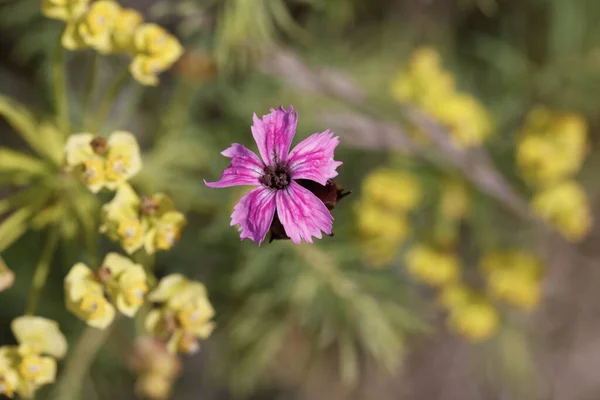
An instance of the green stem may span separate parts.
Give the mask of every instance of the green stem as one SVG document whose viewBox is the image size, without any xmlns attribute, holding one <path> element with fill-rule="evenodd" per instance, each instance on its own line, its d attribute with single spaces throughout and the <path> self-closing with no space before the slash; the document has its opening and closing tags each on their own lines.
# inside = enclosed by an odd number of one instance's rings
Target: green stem
<svg viewBox="0 0 600 400">
<path fill-rule="evenodd" d="M 117 76 L 107 91 L 105 95 L 102 100 L 94 122 L 91 126 L 92 128 L 92 132 L 98 133 L 109 114 L 115 100 L 117 96 L 123 87 L 127 82 L 130 75 L 128 68 L 125 68 L 123 72 Z"/>
<path fill-rule="evenodd" d="M 98 53 L 94 52 L 91 60 L 86 82 L 83 102 L 82 111 L 82 121 L 84 130 L 89 128 L 90 122 L 90 108 L 92 101 L 92 96 L 98 70 L 99 58 Z"/>
<path fill-rule="evenodd" d="M 58 239 L 58 235 L 55 229 L 51 229 L 44 248 L 34 274 L 31 292 L 29 298 L 26 310 L 26 315 L 35 315 L 38 305 L 50 271 L 52 258 L 56 249 Z"/>
<path fill-rule="evenodd" d="M 70 355 L 61 378 L 48 398 L 52 400 L 73 400 L 80 399 L 83 383 L 91 365 L 96 355 L 109 338 L 112 328 L 118 320 L 114 320 L 112 325 L 103 330 L 90 327 L 86 327 L 84 331 L 79 338 L 73 350 Z"/>
<path fill-rule="evenodd" d="M 52 67 L 54 90 L 54 97 L 57 119 L 59 128 L 61 129 L 64 135 L 68 135 L 70 133 L 68 105 L 66 81 L 65 74 L 65 52 L 59 39 Z"/>
</svg>

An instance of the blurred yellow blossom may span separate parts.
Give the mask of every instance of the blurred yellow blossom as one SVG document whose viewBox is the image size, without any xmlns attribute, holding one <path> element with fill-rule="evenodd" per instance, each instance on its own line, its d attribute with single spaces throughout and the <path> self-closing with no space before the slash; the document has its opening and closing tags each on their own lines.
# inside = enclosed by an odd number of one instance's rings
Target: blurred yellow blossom
<svg viewBox="0 0 600 400">
<path fill-rule="evenodd" d="M 160 400 L 165 399 L 169 396 L 174 381 L 180 373 L 181 368 L 181 364 L 177 356 L 167 351 L 164 343 L 153 338 L 146 337 L 136 340 L 133 354 L 130 360 L 130 366 L 133 371 L 139 374 L 136 384 L 136 392 L 141 397 Z"/>
<path fill-rule="evenodd" d="M 435 110 L 432 110 L 433 115 L 440 120 L 440 122 L 450 129 L 451 138 L 454 144 L 460 148 L 466 148 L 481 144 L 492 132 L 492 123 L 489 115 L 487 111 L 476 98 L 470 95 L 461 93 L 457 93 L 438 105 Z"/>
<path fill-rule="evenodd" d="M 138 250 L 143 246 L 148 254 L 153 254 L 157 251 L 170 250 L 179 239 L 186 222 L 184 215 L 176 210 L 171 198 L 161 193 L 140 199 L 129 185 L 122 185 L 118 190 L 113 200 L 103 206 L 101 232 L 105 233 L 111 238 L 120 242 L 126 252 L 130 254 Z"/>
<path fill-rule="evenodd" d="M 143 22 L 143 16 L 134 9 L 127 8 L 119 10 L 119 11 L 114 24 L 114 28 L 112 32 L 112 47 L 115 51 L 130 52 L 134 52 L 135 50 L 134 39 L 136 30 Z"/>
<path fill-rule="evenodd" d="M 583 117 L 574 113 L 554 112 L 542 107 L 537 107 L 530 111 L 528 115 L 517 145 L 517 164 L 525 180 L 530 184 L 538 186 L 546 186 L 568 178 L 576 173 L 581 169 L 587 150 L 587 124 Z"/>
<path fill-rule="evenodd" d="M 379 204 L 381 207 L 393 210 L 408 211 L 413 209 L 419 204 L 422 195 L 420 186 L 418 181 L 412 174 L 403 171 L 386 168 L 381 168 L 373 171 L 364 178 L 362 185 L 362 193 L 365 199 Z"/>
<path fill-rule="evenodd" d="M 78 175 L 91 191 L 98 193 L 103 187 L 113 191 L 130 178 L 138 173 L 142 166 L 140 151 L 137 141 L 131 133 L 123 131 L 115 131 L 107 139 L 96 137 L 90 133 L 80 133 L 71 135 L 65 145 L 66 165 Z"/>
<path fill-rule="evenodd" d="M 376 204 L 367 201 L 363 201 L 357 205 L 357 226 L 362 237 L 367 238 L 383 238 L 391 241 L 402 242 L 406 237 L 409 231 L 408 223 L 403 215 L 391 213 L 381 208 Z"/>
<path fill-rule="evenodd" d="M 100 232 L 105 233 L 112 239 L 120 242 L 123 248 L 128 254 L 132 254 L 143 246 L 144 242 L 144 231 L 140 219 L 139 212 L 141 201 L 129 184 L 123 184 L 117 190 L 113 199 L 102 207 L 102 224 L 100 228 Z"/>
<path fill-rule="evenodd" d="M 464 305 L 468 302 L 470 298 L 473 294 L 472 290 L 464 284 L 460 282 L 453 282 L 442 287 L 442 288 L 438 295 L 437 300 L 438 304 L 446 309 L 450 310 L 455 309 Z"/>
<path fill-rule="evenodd" d="M 47 17 L 67 21 L 75 20 L 81 16 L 87 9 L 90 0 L 42 0 L 42 6 L 41 4 L 42 13 Z"/>
<path fill-rule="evenodd" d="M 178 60 L 183 53 L 183 48 L 177 38 L 169 33 L 159 25 L 151 23 L 147 23 L 141 25 L 136 31 L 134 39 L 135 51 L 134 59 L 130 65 L 130 72 L 137 81 L 144 85 L 154 86 L 158 84 L 158 75 L 167 70 Z"/>
<path fill-rule="evenodd" d="M 104 294 L 103 286 L 96 275 L 87 266 L 82 263 L 78 263 L 72 267 L 65 279 L 65 296 L 67 309 L 89 325 L 96 328 L 103 329 L 111 324 L 116 314 L 115 308 L 109 303 Z"/>
<path fill-rule="evenodd" d="M 468 212 L 470 205 L 470 199 L 467 186 L 466 186 L 465 182 L 457 179 L 449 179 L 443 182 L 439 205 L 439 213 L 446 218 L 453 220 L 462 219 Z"/>
<path fill-rule="evenodd" d="M 166 399 L 170 396 L 172 389 L 172 382 L 170 379 L 154 373 L 146 373 L 138 378 L 135 385 L 135 390 L 138 396 L 152 400 L 162 400 Z"/>
<path fill-rule="evenodd" d="M 112 302 L 122 314 L 130 317 L 134 316 L 143 304 L 145 295 L 148 291 L 147 276 L 142 265 L 134 263 L 128 258 L 116 253 L 108 253 L 103 262 L 102 267 L 107 269 L 109 278 L 107 279 L 106 286 L 107 292 Z"/>
<path fill-rule="evenodd" d="M 0 348 L 0 394 L 13 399 L 15 393 L 19 388 L 19 375 L 16 369 L 15 360 L 18 356 L 14 347 L 4 346 Z"/>
<path fill-rule="evenodd" d="M 500 322 L 500 318 L 498 312 L 490 302 L 482 298 L 472 296 L 469 300 L 457 307 L 451 308 L 448 323 L 451 329 L 473 342 L 481 342 L 487 340 L 496 332 Z"/>
<path fill-rule="evenodd" d="M 191 281 L 181 275 L 173 274 L 162 279 L 156 289 L 149 294 L 148 299 L 158 306 L 148 313 L 145 324 L 147 331 L 157 338 L 167 341 L 167 348 L 170 352 L 193 353 L 199 349 L 198 339 L 204 339 L 211 335 L 215 323 L 210 321 L 214 314 L 214 310 L 208 299 L 204 285 L 198 282 Z"/>
<path fill-rule="evenodd" d="M 513 251 L 497 251 L 488 253 L 482 260 L 481 265 L 485 272 L 487 279 L 488 288 L 492 296 L 518 308 L 526 310 L 532 310 L 539 302 L 541 294 L 540 289 L 540 281 L 542 273 L 542 266 L 541 261 L 533 254 L 523 251 L 511 250 Z"/>
<path fill-rule="evenodd" d="M 13 284 L 15 279 L 14 272 L 10 270 L 2 258 L 0 256 L 0 292 L 9 289 Z"/>
<path fill-rule="evenodd" d="M 423 47 L 414 51 L 410 57 L 407 70 L 400 72 L 393 82 L 391 88 L 393 97 L 400 102 L 409 101 L 414 103 L 429 110 L 450 95 L 455 92 L 455 81 L 453 76 L 442 68 L 441 57 L 435 49 L 427 47 Z"/>
<path fill-rule="evenodd" d="M 407 70 L 401 72 L 393 82 L 391 87 L 392 95 L 396 100 L 403 102 L 411 102 L 444 125 L 448 128 L 453 142 L 457 147 L 464 148 L 481 144 L 492 132 L 493 125 L 488 112 L 475 97 L 457 90 L 453 75 L 443 67 L 439 53 L 434 49 L 426 47 L 417 49 L 411 55 Z"/>
<path fill-rule="evenodd" d="M 38 387 L 55 381 L 56 375 L 56 362 L 53 358 L 34 355 L 30 355 L 22 358 L 18 368 L 19 373 L 21 377 L 25 382 L 27 386 Z"/>
<path fill-rule="evenodd" d="M 61 39 L 62 45 L 69 50 L 75 50 L 90 47 L 104 54 L 108 54 L 114 50 L 112 39 L 111 41 L 114 26 L 121 9 L 120 5 L 116 2 L 111 0 L 98 0 L 93 2 L 87 11 L 77 20 L 70 21 L 65 30 Z"/>
<path fill-rule="evenodd" d="M 11 329 L 19 345 L 19 352 L 21 355 L 40 354 L 46 354 L 56 358 L 63 358 L 67 351 L 67 341 L 56 322 L 42 317 L 32 316 L 22 316 L 13 320 L 11 324 Z"/>
<path fill-rule="evenodd" d="M 539 216 L 547 221 L 557 229 L 567 240 L 574 241 L 578 241 L 585 237 L 591 228 L 592 222 L 592 218 L 590 209 L 585 191 L 577 181 L 565 181 L 549 187 L 536 194 L 532 200 L 532 208 Z"/>
<path fill-rule="evenodd" d="M 421 244 L 417 244 L 406 253 L 405 261 L 408 272 L 417 279 L 427 284 L 434 286 L 440 286 L 448 284 L 454 281 L 459 277 L 460 271 L 460 267 L 458 258 L 450 252 L 436 249 L 432 246 Z"/>
<path fill-rule="evenodd" d="M 61 358 L 65 355 L 67 348 L 66 340 L 56 322 L 41 317 L 29 316 L 21 316 L 12 321 L 11 328 L 19 346 L 6 346 L 0 347 L 0 393 L 10 398 L 16 393 L 23 398 L 32 398 L 39 387 L 54 382 L 56 378 L 57 365 L 54 357 Z"/>
</svg>

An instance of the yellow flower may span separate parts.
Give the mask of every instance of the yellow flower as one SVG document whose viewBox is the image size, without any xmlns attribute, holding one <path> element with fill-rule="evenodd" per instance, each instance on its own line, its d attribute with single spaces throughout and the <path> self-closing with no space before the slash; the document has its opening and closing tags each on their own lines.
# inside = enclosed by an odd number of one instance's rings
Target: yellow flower
<svg viewBox="0 0 600 400">
<path fill-rule="evenodd" d="M 19 373 L 22 379 L 28 383 L 37 386 L 39 386 L 54 382 L 56 377 L 56 361 L 50 357 L 44 357 L 33 355 L 25 356 L 21 361 L 18 368 Z"/>
<path fill-rule="evenodd" d="M 91 326 L 96 328 L 103 329 L 111 324 L 116 314 L 115 309 L 105 298 L 102 284 L 97 279 L 94 273 L 85 264 L 77 263 L 71 270 L 65 279 L 65 296 L 67 309 Z"/>
<path fill-rule="evenodd" d="M 399 243 L 405 239 L 409 231 L 408 223 L 403 215 L 392 214 L 383 210 L 376 204 L 362 201 L 357 208 L 358 229 L 361 236 L 369 238 L 382 238 Z"/>
<path fill-rule="evenodd" d="M 492 123 L 489 115 L 485 109 L 478 100 L 469 94 L 458 93 L 442 101 L 432 114 L 450 129 L 451 138 L 454 144 L 460 148 L 466 148 L 475 146 L 481 144 L 492 132 Z"/>
<path fill-rule="evenodd" d="M 121 9 L 119 12 L 114 25 L 114 29 L 112 33 L 112 45 L 114 50 L 118 51 L 131 52 L 135 51 L 134 38 L 136 30 L 143 22 L 143 18 L 141 14 L 135 10 L 127 8 L 128 9 Z"/>
<path fill-rule="evenodd" d="M 113 240 L 119 241 L 126 252 L 131 254 L 143 247 L 146 230 L 141 221 L 139 216 L 140 200 L 134 190 L 127 184 L 122 184 L 117 190 L 114 198 L 102 207 L 102 224 L 100 228 L 100 232 L 105 233 Z"/>
<path fill-rule="evenodd" d="M 57 19 L 67 21 L 75 20 L 81 16 L 86 10 L 90 0 L 42 0 L 42 13 L 49 18 Z"/>
<path fill-rule="evenodd" d="M 162 193 L 158 193 L 146 198 L 141 206 L 142 219 L 148 228 L 145 240 L 145 249 L 148 254 L 152 254 L 159 250 L 168 250 L 172 248 L 176 242 L 180 239 L 181 233 L 186 223 L 185 216 L 180 212 L 176 210 L 173 202 L 169 197 Z"/>
<path fill-rule="evenodd" d="M 183 49 L 177 38 L 166 31 L 165 29 L 158 25 L 153 23 L 148 23 L 142 25 L 137 31 L 135 37 L 135 44 L 137 52 L 145 55 L 162 59 L 167 63 L 173 64 L 183 54 Z"/>
<path fill-rule="evenodd" d="M 113 191 L 141 170 L 141 159 L 140 150 L 136 139 L 131 133 L 123 131 L 114 131 L 107 140 L 99 138 L 90 133 L 79 133 L 70 136 L 65 146 L 66 164 L 72 170 L 79 174 L 82 180 L 93 192 L 99 192 L 103 187 Z"/>
<path fill-rule="evenodd" d="M 153 254 L 158 250 L 169 250 L 179 239 L 186 222 L 184 215 L 176 210 L 172 200 L 167 196 L 161 193 L 141 199 L 137 195 L 129 185 L 124 184 L 118 190 L 113 200 L 103 206 L 102 218 L 103 222 L 100 231 L 107 234 L 112 240 L 118 240 L 126 251 L 131 254 L 143 246 L 148 254 Z"/>
<path fill-rule="evenodd" d="M 149 23 L 140 25 L 134 36 L 135 56 L 130 66 L 130 72 L 137 81 L 145 85 L 153 86 L 158 84 L 158 75 L 169 68 L 180 58 L 183 53 L 183 48 L 176 37 L 169 33 L 157 24 Z"/>
<path fill-rule="evenodd" d="M 182 352 L 189 353 L 197 351 L 199 345 L 196 340 L 208 338 L 214 329 L 214 323 L 210 321 L 214 315 L 214 310 L 208 299 L 205 287 L 201 283 L 190 281 L 181 275 L 175 274 L 163 278 L 155 290 L 149 294 L 148 299 L 153 302 L 159 304 L 161 308 L 153 309 L 146 318 L 145 325 L 148 332 L 159 338 L 167 340 L 167 349 L 171 352 Z"/>
<path fill-rule="evenodd" d="M 3 259 L 0 256 L 0 292 L 9 289 L 13 284 L 15 279 L 13 271 L 11 271 L 5 263 Z"/>
<path fill-rule="evenodd" d="M 491 292 L 494 297 L 518 308 L 529 311 L 535 308 L 539 302 L 541 296 L 540 281 L 531 276 L 525 275 L 515 270 L 494 271 L 489 277 L 488 285 Z"/>
<path fill-rule="evenodd" d="M 121 8 L 117 2 L 109 0 L 98 0 L 93 2 L 88 11 L 79 22 L 77 28 L 80 36 L 85 44 L 98 51 L 104 54 L 114 51 L 111 38 L 113 30 Z"/>
<path fill-rule="evenodd" d="M 453 179 L 444 182 L 439 205 L 440 214 L 446 218 L 453 220 L 458 220 L 463 218 L 468 212 L 470 205 L 470 200 L 468 191 L 464 182 Z"/>
<path fill-rule="evenodd" d="M 67 341 L 56 322 L 45 318 L 32 316 L 22 316 L 13 320 L 11 324 L 12 331 L 19 344 L 19 353 L 23 355 L 37 354 L 46 354 L 58 358 L 63 358 L 67 350 Z"/>
<path fill-rule="evenodd" d="M 407 70 L 399 74 L 396 79 L 392 82 L 392 96 L 399 101 L 412 101 L 418 106 L 422 107 L 425 111 L 430 112 L 448 97 L 455 92 L 455 81 L 453 76 L 448 72 L 443 69 L 440 54 L 434 49 L 426 47 L 417 49 L 413 52 L 410 58 Z"/>
<path fill-rule="evenodd" d="M 15 363 L 18 359 L 18 355 L 15 347 L 9 346 L 0 347 L 0 394 L 10 398 L 14 398 L 14 393 L 19 390 L 19 377 Z"/>
<path fill-rule="evenodd" d="M 458 258 L 453 254 L 448 252 L 436 250 L 432 247 L 427 245 L 420 244 L 413 247 L 405 256 L 405 260 L 408 271 L 417 279 L 432 286 L 440 286 L 448 284 L 456 280 L 459 276 L 460 268 Z"/>
<path fill-rule="evenodd" d="M 518 166 L 525 180 L 532 185 L 549 185 L 565 179 L 579 171 L 583 163 L 587 149 L 587 126 L 585 120 L 578 114 L 553 112 L 547 109 L 538 107 L 529 112 L 518 143 L 516 157 Z"/>
<path fill-rule="evenodd" d="M 135 372 L 144 373 L 151 373 L 172 379 L 178 376 L 181 370 L 181 362 L 177 356 L 168 352 L 165 345 L 162 341 L 149 337 L 141 337 L 136 340 L 133 355 L 131 359 L 130 366 Z"/>
<path fill-rule="evenodd" d="M 566 181 L 547 188 L 535 195 L 532 201 L 532 208 L 539 216 L 554 226 L 567 240 L 574 241 L 578 241 L 585 237 L 591 228 L 592 218 L 586 194 L 583 188 L 575 181 Z"/>
<path fill-rule="evenodd" d="M 162 400 L 166 399 L 170 396 L 173 382 L 170 379 L 158 374 L 150 373 L 141 375 L 136 382 L 135 390 L 138 396 L 154 400 Z"/>
<path fill-rule="evenodd" d="M 473 296 L 473 292 L 468 287 L 461 283 L 456 282 L 444 286 L 440 292 L 437 299 L 438 304 L 446 309 L 451 310 L 461 307 L 468 303 L 469 299 Z"/>
<path fill-rule="evenodd" d="M 519 308 L 526 310 L 532 310 L 539 302 L 541 296 L 540 289 L 540 280 L 542 272 L 542 268 L 541 261 L 534 255 L 524 251 L 509 251 L 499 252 L 489 252 L 483 259 L 481 265 L 485 272 L 487 277 L 488 289 L 493 296 L 497 299 Z"/>
<path fill-rule="evenodd" d="M 542 262 L 537 256 L 529 252 L 521 250 L 506 250 L 504 251 L 490 251 L 481 259 L 481 266 L 486 274 L 489 274 L 499 270 L 515 270 L 524 275 L 533 277 L 534 278 L 540 278 L 543 271 Z"/>
<path fill-rule="evenodd" d="M 492 304 L 483 299 L 473 299 L 461 306 L 451 309 L 448 322 L 451 329 L 462 335 L 469 340 L 473 342 L 481 342 L 490 338 L 496 331 L 500 323 L 500 319 L 497 311 Z"/>
<path fill-rule="evenodd" d="M 385 208 L 394 210 L 407 211 L 414 209 L 421 202 L 421 189 L 419 184 L 415 177 L 409 173 L 392 169 L 383 168 L 372 171 L 364 180 L 362 186 L 362 191 L 365 198 L 379 204 Z"/>
<path fill-rule="evenodd" d="M 120 312 L 126 316 L 133 317 L 143 304 L 145 296 L 148 290 L 146 274 L 142 265 L 136 264 L 129 259 L 116 253 L 108 253 L 103 262 L 103 267 L 106 267 L 110 273 L 110 278 L 107 283 L 107 291 L 112 301 Z"/>
<path fill-rule="evenodd" d="M 95 187 L 103 184 L 105 180 L 104 167 L 104 162 L 101 158 L 97 158 L 84 161 L 82 165 L 83 167 L 83 180 L 86 185 L 90 187 Z"/>
</svg>

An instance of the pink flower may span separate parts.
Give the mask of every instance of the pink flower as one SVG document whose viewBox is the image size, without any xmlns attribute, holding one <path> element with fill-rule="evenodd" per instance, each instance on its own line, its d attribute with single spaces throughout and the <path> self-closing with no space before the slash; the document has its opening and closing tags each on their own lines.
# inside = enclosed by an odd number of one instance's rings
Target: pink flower
<svg viewBox="0 0 600 400">
<path fill-rule="evenodd" d="M 253 119 L 252 134 L 257 144 L 261 158 L 242 145 L 236 143 L 221 153 L 225 156 L 231 158 L 231 163 L 224 171 L 220 180 L 212 183 L 204 181 L 208 187 L 217 188 L 245 185 L 257 186 L 239 200 L 231 216 L 231 225 L 239 225 L 241 239 L 249 238 L 260 245 L 264 240 L 275 218 L 281 222 L 287 236 L 295 243 L 299 244 L 303 239 L 312 244 L 312 237 L 322 238 L 322 232 L 328 235 L 332 234 L 333 217 L 325 204 L 313 193 L 301 185 L 295 180 L 311 180 L 323 186 L 327 184 L 328 180 L 338 175 L 335 169 L 343 163 L 334 160 L 334 151 L 340 139 L 328 130 L 322 133 L 316 133 L 302 141 L 290 151 L 290 147 L 296 130 L 297 114 L 290 105 L 289 111 L 281 107 L 260 119 L 254 114 Z"/>
</svg>

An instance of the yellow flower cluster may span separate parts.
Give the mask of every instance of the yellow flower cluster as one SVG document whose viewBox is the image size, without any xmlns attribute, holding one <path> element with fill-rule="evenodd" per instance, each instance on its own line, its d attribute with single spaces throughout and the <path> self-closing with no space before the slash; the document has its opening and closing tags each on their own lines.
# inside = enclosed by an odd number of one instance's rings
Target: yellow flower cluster
<svg viewBox="0 0 600 400">
<path fill-rule="evenodd" d="M 18 342 L 18 346 L 0 346 L 0 394 L 12 398 L 17 394 L 23 398 L 32 398 L 39 387 L 55 381 L 57 368 L 56 360 L 64 357 L 67 351 L 67 342 L 58 325 L 55 321 L 33 316 L 24 316 L 14 319 L 11 325 L 12 332 Z"/>
<path fill-rule="evenodd" d="M 499 313 L 492 300 L 502 302 L 522 310 L 531 311 L 538 305 L 541 297 L 540 288 L 540 281 L 544 270 L 540 259 L 531 253 L 521 250 L 490 251 L 481 259 L 480 266 L 486 280 L 488 296 L 478 292 L 456 279 L 447 282 L 438 295 L 438 304 L 448 311 L 448 327 L 473 342 L 479 342 L 489 339 L 496 331 L 500 323 Z M 432 264 L 431 271 L 436 267 Z M 444 276 L 443 272 L 438 275 Z"/>
<path fill-rule="evenodd" d="M 211 335 L 214 328 L 214 323 L 210 321 L 214 315 L 214 311 L 208 299 L 205 286 L 199 282 L 191 281 L 179 274 L 172 274 L 162 279 L 156 288 L 148 295 L 148 299 L 155 304 L 155 308 L 148 313 L 145 323 L 147 331 L 155 337 L 167 341 L 167 350 L 172 353 L 192 354 L 199 350 L 199 339 L 204 339 Z"/>
<path fill-rule="evenodd" d="M 475 343 L 482 342 L 492 337 L 498 328 L 500 321 L 500 317 L 498 312 L 491 302 L 484 297 L 460 283 L 455 283 L 444 288 L 439 295 L 439 303 L 448 310 L 448 324 L 449 328 Z"/>
<path fill-rule="evenodd" d="M 136 384 L 136 393 L 142 398 L 146 398 L 154 400 L 162 400 L 168 398 L 171 392 L 173 383 L 180 373 L 181 368 L 181 364 L 177 356 L 167 351 L 165 344 L 153 338 L 145 337 L 137 340 L 135 346 L 133 355 L 130 361 L 130 368 L 139 375 Z"/>
<path fill-rule="evenodd" d="M 164 194 L 160 193 L 140 199 L 131 187 L 125 184 L 118 189 L 112 201 L 104 205 L 102 216 L 103 223 L 100 230 L 114 240 L 119 241 L 126 252 L 131 254 L 143 247 L 148 254 L 154 254 L 156 250 L 170 250 L 179 239 L 183 228 L 186 222 L 183 214 L 177 211 L 171 199 Z"/>
<path fill-rule="evenodd" d="M 118 53 L 126 53 L 131 55 L 133 59 L 130 65 L 130 72 L 137 81 L 144 85 L 157 85 L 159 74 L 171 68 L 183 53 L 183 48 L 177 38 L 155 23 L 144 23 L 142 15 L 133 9 L 123 8 L 114 0 L 97 0 L 92 2 L 88 0 L 42 0 L 42 11 L 47 17 L 62 20 L 67 23 L 61 39 L 62 44 L 66 49 L 75 50 L 91 48 L 103 54 Z"/>
<path fill-rule="evenodd" d="M 587 150 L 587 125 L 583 117 L 575 113 L 553 112 L 546 108 L 536 107 L 528 113 L 525 124 L 518 140 L 516 157 L 518 166 L 521 174 L 528 183 L 535 187 L 552 185 L 571 177 L 581 169 Z"/>
<path fill-rule="evenodd" d="M 540 285 L 540 281 L 543 271 L 541 261 L 534 255 L 525 251 L 515 250 L 510 251 L 500 251 L 491 252 L 484 256 L 481 262 L 481 266 L 487 281 L 488 290 L 493 297 L 510 305 L 520 309 L 529 311 L 533 309 L 538 305 L 541 296 Z"/>
<path fill-rule="evenodd" d="M 406 215 L 417 206 L 421 200 L 421 189 L 417 180 L 409 173 L 387 168 L 382 168 L 372 171 L 364 180 L 362 186 L 362 195 L 357 205 L 356 212 L 358 220 L 357 227 L 362 240 L 367 258 L 372 265 L 381 266 L 391 261 L 396 254 L 400 245 L 405 239 L 409 232 L 409 227 Z"/>
<path fill-rule="evenodd" d="M 571 180 L 567 180 L 550 186 L 535 194 L 531 204 L 534 212 L 554 226 L 567 240 L 574 241 L 578 241 L 584 238 L 589 232 L 591 228 L 593 219 L 586 194 L 582 186 L 577 181 Z"/>
<path fill-rule="evenodd" d="M 411 102 L 418 106 L 448 128 L 450 132 L 453 143 L 458 147 L 464 148 L 479 145 L 492 133 L 493 127 L 489 114 L 477 99 L 471 95 L 457 90 L 454 78 L 451 73 L 444 69 L 439 53 L 433 48 L 420 48 L 412 53 L 407 69 L 399 74 L 392 84 L 392 96 L 397 100 L 403 102 Z"/>
<path fill-rule="evenodd" d="M 423 244 L 417 244 L 406 253 L 405 260 L 407 271 L 418 280 L 431 286 L 438 287 L 448 285 L 456 281 L 460 276 L 460 264 L 457 256 L 451 252 L 437 249 L 431 246 Z"/>
<path fill-rule="evenodd" d="M 592 224 L 592 216 L 585 191 L 577 181 L 573 180 L 573 176 L 579 172 L 584 162 L 588 144 L 586 122 L 583 117 L 575 113 L 555 112 L 543 107 L 537 107 L 529 112 L 517 146 L 517 164 L 522 175 L 526 182 L 535 188 L 536 192 L 532 200 L 531 205 L 535 213 L 555 227 L 569 241 L 579 241 L 588 234 Z"/>
<path fill-rule="evenodd" d="M 70 136 L 65 146 L 66 164 L 68 169 L 72 171 L 95 193 L 104 188 L 113 191 L 139 172 L 142 166 L 140 151 L 137 141 L 131 133 L 123 131 L 114 131 L 107 140 L 89 133 L 78 133 Z"/>
<path fill-rule="evenodd" d="M 113 322 L 116 312 L 115 307 L 123 314 L 129 317 L 133 317 L 144 303 L 145 296 L 148 291 L 147 276 L 142 265 L 134 263 L 127 258 L 116 253 L 108 253 L 102 264 L 94 271 L 81 262 L 73 266 L 65 279 L 65 294 L 66 306 L 68 310 L 91 326 L 103 330 Z"/>
</svg>

